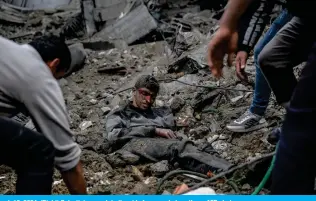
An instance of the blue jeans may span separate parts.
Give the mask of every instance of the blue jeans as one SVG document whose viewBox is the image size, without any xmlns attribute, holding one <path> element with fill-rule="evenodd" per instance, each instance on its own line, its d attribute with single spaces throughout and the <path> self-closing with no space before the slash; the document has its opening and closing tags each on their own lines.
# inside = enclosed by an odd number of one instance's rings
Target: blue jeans
<svg viewBox="0 0 316 201">
<path fill-rule="evenodd" d="M 256 78 L 254 94 L 253 100 L 250 109 L 251 112 L 258 115 L 263 116 L 265 112 L 268 105 L 271 93 L 271 90 L 259 66 L 258 61 L 258 56 L 262 50 L 270 41 L 282 27 L 292 19 L 292 16 L 285 8 L 280 15 L 278 17 L 273 23 L 267 32 L 264 36 L 258 43 L 255 48 L 254 52 L 254 56 L 256 69 Z"/>
</svg>

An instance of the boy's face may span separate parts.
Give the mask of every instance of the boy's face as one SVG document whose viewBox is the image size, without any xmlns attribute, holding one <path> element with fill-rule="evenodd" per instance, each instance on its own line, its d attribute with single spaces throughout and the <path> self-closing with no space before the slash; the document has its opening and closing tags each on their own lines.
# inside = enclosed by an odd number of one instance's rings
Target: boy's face
<svg viewBox="0 0 316 201">
<path fill-rule="evenodd" d="M 139 88 L 134 91 L 133 103 L 135 107 L 140 108 L 138 109 L 146 110 L 150 108 L 152 108 L 151 107 L 155 101 L 157 94 L 153 92 L 146 88 Z"/>
</svg>

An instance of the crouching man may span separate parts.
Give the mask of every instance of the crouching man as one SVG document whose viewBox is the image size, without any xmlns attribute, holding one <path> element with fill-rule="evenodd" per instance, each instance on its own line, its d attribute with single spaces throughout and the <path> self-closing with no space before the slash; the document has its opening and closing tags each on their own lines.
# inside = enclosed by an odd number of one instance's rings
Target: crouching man
<svg viewBox="0 0 316 201">
<path fill-rule="evenodd" d="M 20 45 L 4 38 L 0 36 L 0 127 L 1 131 L 0 152 L 0 163 L 12 167 L 17 172 L 16 194 L 28 195 L 51 194 L 53 180 L 54 164 L 58 168 L 71 194 L 86 194 L 86 185 L 80 160 L 81 151 L 79 147 L 72 138 L 72 133 L 69 127 L 69 122 L 62 92 L 56 80 L 65 74 L 70 65 L 71 61 L 70 52 L 64 41 L 58 37 L 52 36 L 44 36 L 35 40 L 28 44 Z M 37 132 L 27 128 L 10 118 L 20 112 L 30 116 L 34 122 Z"/>
<path fill-rule="evenodd" d="M 200 149 L 191 142 L 187 140 L 182 140 L 178 139 L 175 133 L 175 120 L 170 108 L 166 107 L 156 108 L 151 108 L 159 91 L 159 84 L 155 78 L 148 75 L 143 75 L 136 83 L 133 90 L 133 100 L 120 108 L 111 112 L 107 117 L 106 126 L 106 132 L 104 136 L 110 143 L 112 147 L 119 153 L 127 153 L 139 156 L 141 158 L 156 162 L 162 160 L 168 160 L 170 164 L 178 163 L 183 169 L 187 169 L 203 173 L 210 171 L 215 171 L 226 170 L 232 167 L 230 163 L 213 155 L 209 152 Z"/>
</svg>

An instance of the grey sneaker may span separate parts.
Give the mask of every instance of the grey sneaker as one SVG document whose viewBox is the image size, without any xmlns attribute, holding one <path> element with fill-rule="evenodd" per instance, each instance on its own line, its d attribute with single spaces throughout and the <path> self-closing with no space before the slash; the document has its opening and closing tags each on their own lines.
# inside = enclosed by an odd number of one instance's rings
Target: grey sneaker
<svg viewBox="0 0 316 201">
<path fill-rule="evenodd" d="M 248 110 L 246 112 L 237 119 L 232 122 L 226 126 L 228 130 L 235 132 L 248 132 L 258 130 L 262 128 L 267 126 L 267 122 L 266 121 L 263 117 L 252 113 Z"/>
</svg>

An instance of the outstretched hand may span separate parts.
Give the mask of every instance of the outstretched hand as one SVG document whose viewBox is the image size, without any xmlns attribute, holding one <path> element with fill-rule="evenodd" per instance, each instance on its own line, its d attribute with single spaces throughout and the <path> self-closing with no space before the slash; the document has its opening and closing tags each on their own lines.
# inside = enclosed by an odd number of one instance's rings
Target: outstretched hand
<svg viewBox="0 0 316 201">
<path fill-rule="evenodd" d="M 235 62 L 236 68 L 236 73 L 238 78 L 243 81 L 247 81 L 248 79 L 247 75 L 245 71 L 247 61 L 248 57 L 248 53 L 245 51 L 239 51 L 236 56 L 236 64 Z"/>
<path fill-rule="evenodd" d="M 227 28 L 219 28 L 212 39 L 211 40 L 208 46 L 208 53 L 207 57 L 208 61 L 208 64 L 212 73 L 216 78 L 220 78 L 222 76 L 222 72 L 224 56 L 228 53 L 227 62 L 230 67 L 232 64 L 233 55 L 237 48 L 238 34 L 236 31 L 233 31 Z"/>
<path fill-rule="evenodd" d="M 156 133 L 158 136 L 170 139 L 172 139 L 176 138 L 176 136 L 174 132 L 172 130 L 168 129 L 156 128 Z"/>
</svg>

